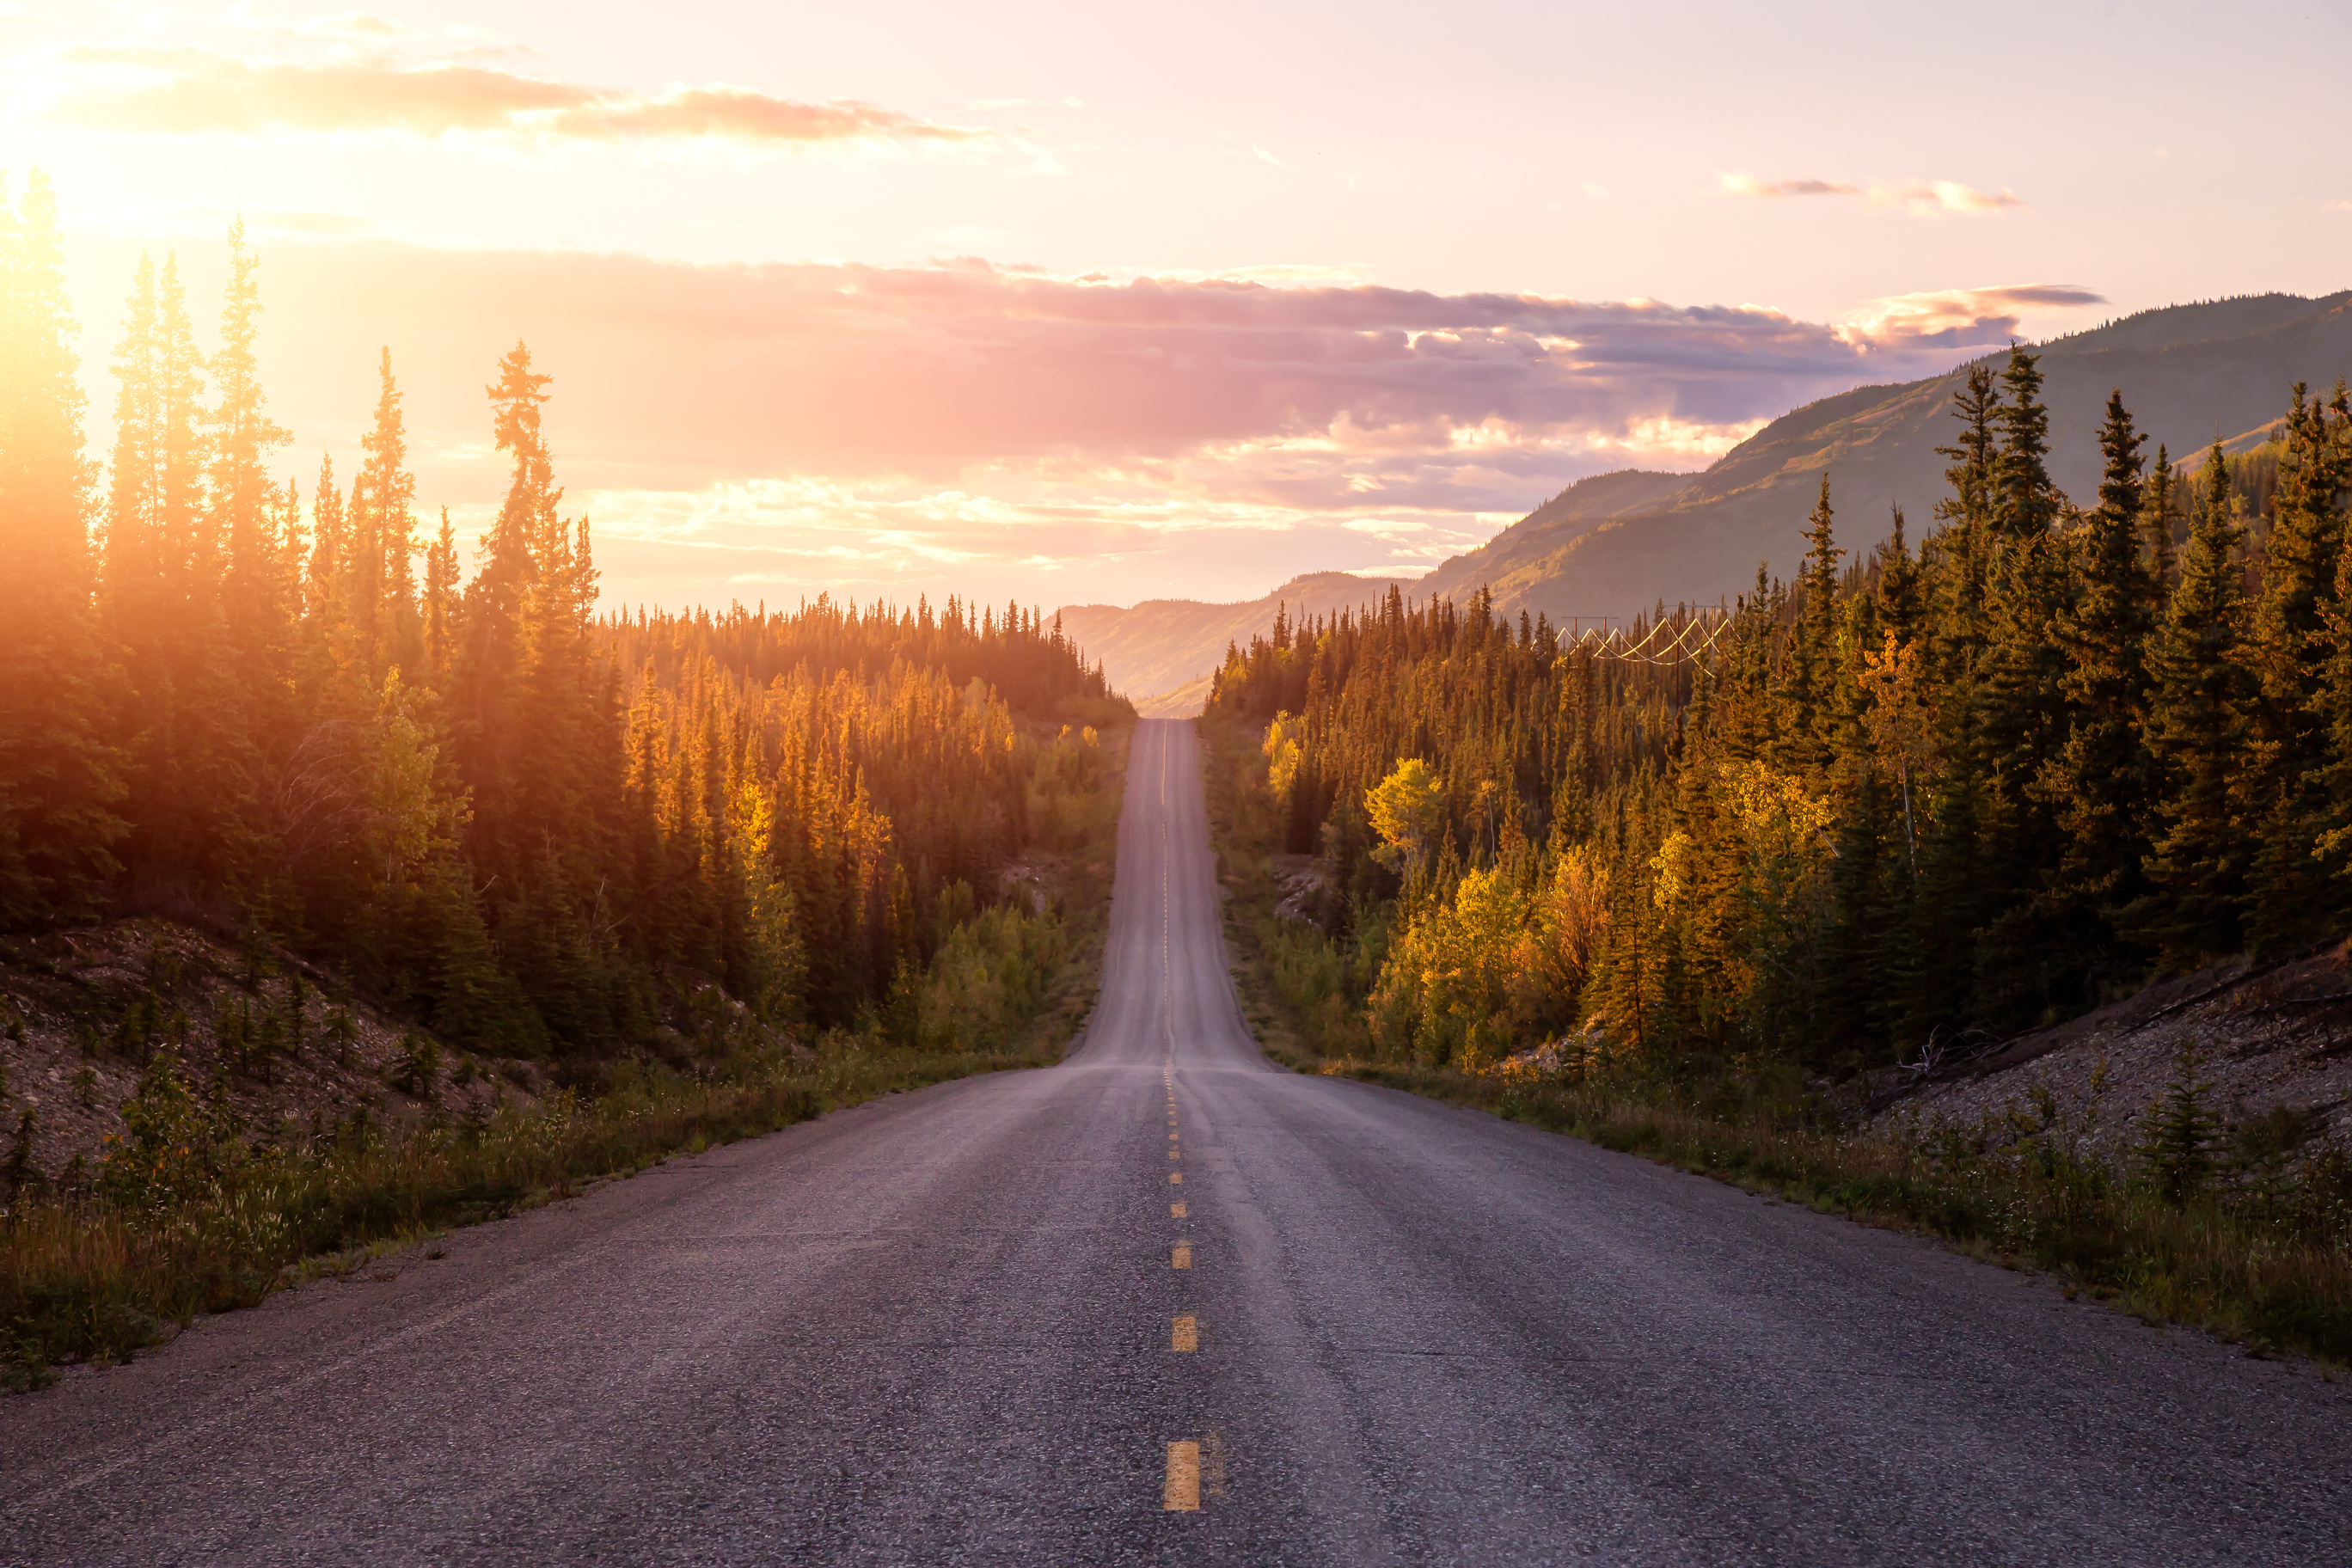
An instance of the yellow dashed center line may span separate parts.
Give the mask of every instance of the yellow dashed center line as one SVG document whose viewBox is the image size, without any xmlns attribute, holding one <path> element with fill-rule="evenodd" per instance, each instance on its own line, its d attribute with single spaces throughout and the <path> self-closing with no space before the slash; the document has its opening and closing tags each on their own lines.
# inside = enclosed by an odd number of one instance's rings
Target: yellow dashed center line
<svg viewBox="0 0 2352 1568">
<path fill-rule="evenodd" d="M 1198 1331 L 1196 1319 L 1189 1314 L 1174 1318 L 1171 1330 L 1171 1351 L 1178 1352 L 1195 1352 L 1198 1346 Z"/>
<path fill-rule="evenodd" d="M 1166 1478 L 1163 1494 L 1163 1507 L 1165 1511 L 1198 1511 L 1200 1508 L 1201 1456 L 1199 1443 L 1191 1441 L 1179 1441 L 1167 1444 Z"/>
<path fill-rule="evenodd" d="M 1181 1218 L 1187 1218 L 1187 1206 L 1184 1202 L 1179 1201 L 1171 1204 L 1171 1213 L 1172 1217 Z"/>
<path fill-rule="evenodd" d="M 1181 1184 L 1183 1179 L 1181 1173 L 1171 1173 L 1169 1178 L 1171 1184 Z"/>
<path fill-rule="evenodd" d="M 1171 1267 L 1176 1269 L 1190 1269 L 1192 1266 L 1192 1247 L 1189 1242 L 1181 1242 L 1174 1245 L 1171 1250 Z"/>
</svg>

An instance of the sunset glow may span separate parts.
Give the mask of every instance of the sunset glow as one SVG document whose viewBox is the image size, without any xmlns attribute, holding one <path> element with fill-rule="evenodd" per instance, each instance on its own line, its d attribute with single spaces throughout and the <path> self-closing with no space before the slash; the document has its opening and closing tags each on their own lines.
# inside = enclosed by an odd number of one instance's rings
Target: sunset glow
<svg viewBox="0 0 2352 1568">
<path fill-rule="evenodd" d="M 478 391 L 498 353 L 521 337 L 556 379 L 550 429 L 571 499 L 594 516 L 607 602 L 714 603 L 817 591 L 904 597 L 953 584 L 1044 602 L 1247 595 L 1315 567 L 1410 574 L 1475 544 L 1580 475 L 1622 467 L 1696 469 L 1787 408 L 1831 391 L 1935 372 L 1979 351 L 2223 288 L 2220 248 L 2146 242 L 2106 220 L 2118 203 L 2163 199 L 2192 237 L 2209 208 L 2266 236 L 2273 287 L 2317 290 L 2347 235 L 2340 179 L 2291 142 L 2214 181 L 2239 132 L 2193 91 L 2179 52 L 2127 40 L 2063 111 L 2108 121 L 2116 153 L 2095 172 L 2047 129 L 1863 108 L 1757 122 L 1751 110 L 1885 60 L 1921 102 L 2005 67 L 2006 46 L 1929 37 L 1853 38 L 1809 55 L 1733 8 L 1693 7 L 1685 26 L 1596 9 L 1552 17 L 1498 8 L 1468 28 L 1517 35 L 1466 78 L 1416 74 L 1407 13 L 1378 10 L 1336 38 L 1301 15 L 1202 14 L 1182 31 L 1048 5 L 1008 15 L 915 4 L 820 16 L 711 3 L 670 7 L 653 36 L 622 10 L 497 4 L 319 13 L 241 2 L 226 6 L 32 4 L 0 8 L 6 166 L 47 168 L 60 194 L 96 441 L 105 441 L 106 359 L 138 254 L 173 250 L 196 298 L 216 287 L 226 223 L 242 214 L 262 255 L 262 364 L 292 476 L 352 452 L 384 345 L 407 393 L 421 501 L 478 531 L 501 489 Z M 2115 41 L 2066 23 L 2037 34 L 2043 68 L 2073 68 Z M 1648 46 L 1654 30 L 1685 41 L 1673 60 Z M 2291 76 L 2330 51 L 2263 63 Z"/>
</svg>

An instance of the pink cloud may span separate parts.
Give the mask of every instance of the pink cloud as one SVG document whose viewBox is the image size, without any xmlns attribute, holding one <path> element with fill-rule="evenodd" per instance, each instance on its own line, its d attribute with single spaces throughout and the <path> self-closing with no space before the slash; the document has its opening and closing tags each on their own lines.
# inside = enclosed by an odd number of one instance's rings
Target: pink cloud
<svg viewBox="0 0 2352 1568">
<path fill-rule="evenodd" d="M 1727 195 L 1779 197 L 1864 194 L 1861 186 L 1850 182 L 1803 178 L 1775 181 L 1761 181 L 1744 174 L 1727 174 L 1719 177 L 1720 189 Z"/>
<path fill-rule="evenodd" d="M 1361 284 L 1278 288 L 1230 279 L 1076 280 L 970 261 L 908 268 L 809 264 L 698 267 L 618 255 L 440 250 L 358 240 L 273 245 L 264 257 L 267 381 L 281 418 L 342 448 L 367 405 L 377 346 L 393 347 L 427 496 L 463 503 L 495 493 L 501 471 L 486 452 L 480 385 L 497 354 L 520 336 L 556 379 L 551 424 L 567 481 L 585 489 L 682 493 L 776 478 L 1123 506 L 1139 496 L 1194 507 L 1337 516 L 1509 514 L 1585 472 L 1630 465 L 1699 467 L 1771 415 L 1858 383 L 1927 373 L 2009 337 L 2015 313 L 1917 306 L 1861 327 L 1806 322 L 1770 310 L 1428 292 Z"/>
<path fill-rule="evenodd" d="M 548 418 L 561 479 L 605 531 L 615 595 L 671 594 L 672 574 L 716 584 L 1020 584 L 1046 569 L 1091 574 L 1093 597 L 1175 571 L 1180 534 L 1287 569 L 1405 562 L 1464 547 L 1583 474 L 1630 466 L 1696 468 L 1787 408 L 1858 384 L 1929 374 L 2005 340 L 2028 308 L 2064 303 L 2048 285 L 1906 297 L 1845 325 L 1803 321 L 1774 310 L 1399 289 L 1350 281 L 1284 286 L 1231 278 L 1071 279 L 967 260 L 899 268 L 820 264 L 696 266 L 616 255 L 441 249 L 342 237 L 272 243 L 263 252 L 263 371 L 274 414 L 299 436 L 285 467 L 308 487 L 322 445 L 344 466 L 373 398 L 377 350 L 389 344 L 404 391 L 422 502 L 478 521 L 505 483 L 480 391 L 499 353 L 522 337 L 554 380 Z M 77 272 L 127 281 L 137 252 L 128 240 L 90 240 Z M 105 321 L 110 299 L 85 299 L 84 319 Z"/>
<path fill-rule="evenodd" d="M 1843 332 L 1850 341 L 1879 349 L 1909 352 L 1940 349 L 1962 350 L 2000 342 L 2020 334 L 2026 315 L 2076 310 L 2106 302 L 2103 295 L 2075 285 L 2040 284 L 2003 286 L 1915 293 L 1877 300 L 1852 317 Z"/>
<path fill-rule="evenodd" d="M 2026 205 L 2007 188 L 1991 194 L 1955 181 L 1908 180 L 1887 184 L 1866 184 L 1846 180 L 1828 180 L 1810 177 L 1767 181 L 1741 172 L 1718 175 L 1718 191 L 1726 195 L 1778 198 L 1832 195 L 1860 197 L 1874 205 L 1903 206 L 1920 216 L 1946 212 L 1979 215 L 2022 207 Z"/>
<path fill-rule="evenodd" d="M 575 141 L 716 138 L 751 143 L 784 144 L 849 141 L 964 141 L 986 135 L 859 101 L 799 102 L 735 87 L 676 88 L 651 95 L 538 79 L 482 66 L 441 64 L 408 68 L 383 59 L 313 64 L 247 59 L 197 48 L 91 47 L 68 51 L 68 65 L 131 69 L 134 79 L 89 86 L 64 98 L 53 112 L 61 122 L 89 129 L 150 134 L 397 132 L 430 137 L 465 132 Z"/>
</svg>

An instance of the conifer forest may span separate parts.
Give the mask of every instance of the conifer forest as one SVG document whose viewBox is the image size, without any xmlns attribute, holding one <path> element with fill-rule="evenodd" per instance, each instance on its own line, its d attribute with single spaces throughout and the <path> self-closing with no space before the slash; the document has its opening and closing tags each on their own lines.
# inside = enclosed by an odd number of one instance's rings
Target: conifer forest
<svg viewBox="0 0 2352 1568">
<path fill-rule="evenodd" d="M 2070 499 L 2052 484 L 2037 356 L 2021 346 L 1971 368 L 1951 414 L 1948 492 L 1927 524 L 1837 516 L 1833 474 L 1823 476 L 1797 582 L 1764 579 L 1726 612 L 1667 609 L 1612 639 L 1492 614 L 1483 595 L 1312 619 L 1231 649 L 1215 679 L 1209 717 L 1250 760 L 1269 843 L 1324 858 L 1330 879 L 1308 901 L 1318 931 L 1285 936 L 1280 984 L 1319 1051 L 1479 1070 L 1541 1041 L 1568 1039 L 1577 1058 L 1776 1062 L 1828 1076 L 1948 1060 L 2221 958 L 2285 954 L 2352 923 L 2352 552 L 2345 548 L 2352 426 L 2346 392 L 2294 388 L 2267 441 L 2238 454 L 2151 452 L 2119 395 L 2105 407 L 2097 495 Z"/>
<path fill-rule="evenodd" d="M 286 442 L 256 375 L 261 273 L 237 229 L 215 352 L 203 353 L 173 261 L 140 263 L 113 360 L 115 440 L 103 460 L 86 448 L 55 198 L 37 174 L 0 228 L 0 557 L 9 563 L 12 623 L 0 643 L 0 929 L 21 932 L 123 911 L 173 917 L 234 939 L 245 933 L 329 963 L 372 1001 L 456 1046 L 529 1058 L 607 1055 L 655 1028 L 663 974 L 680 968 L 712 978 L 769 1025 L 921 1032 L 919 983 L 944 949 L 1005 901 L 1000 877 L 1024 851 L 1067 847 L 1103 772 L 1097 729 L 1128 714 L 1055 626 L 1020 606 L 803 605 L 797 610 L 599 615 L 590 521 L 566 512 L 555 452 L 561 402 L 522 343 L 493 363 L 483 419 L 511 469 L 503 506 L 469 560 L 446 515 L 422 516 L 404 441 L 402 392 L 387 349 L 355 472 L 276 483 L 268 464 Z M 1008 931 L 1036 913 L 1024 905 L 994 922 Z"/>
</svg>

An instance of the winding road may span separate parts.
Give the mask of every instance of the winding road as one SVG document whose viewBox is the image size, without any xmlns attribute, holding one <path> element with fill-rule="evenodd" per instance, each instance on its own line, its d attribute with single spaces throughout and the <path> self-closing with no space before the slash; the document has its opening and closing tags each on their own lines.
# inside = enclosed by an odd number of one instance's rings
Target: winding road
<svg viewBox="0 0 2352 1568">
<path fill-rule="evenodd" d="M 313 1285 L 195 1325 L 163 1352 L 0 1404 L 0 1562 L 98 1563 L 1681 1564 L 2352 1563 L 2352 1399 L 2339 1384 L 2078 1301 L 2027 1277 L 1522 1126 L 1381 1089 L 1276 1070 L 1250 1043 L 1228 981 L 1192 727 L 1144 722 L 1132 747 L 1105 986 L 1083 1045 L 1059 1068 L 947 1083 L 663 1166 L 565 1204 L 452 1235 L 437 1261 L 411 1254 L 390 1279 Z"/>
</svg>

